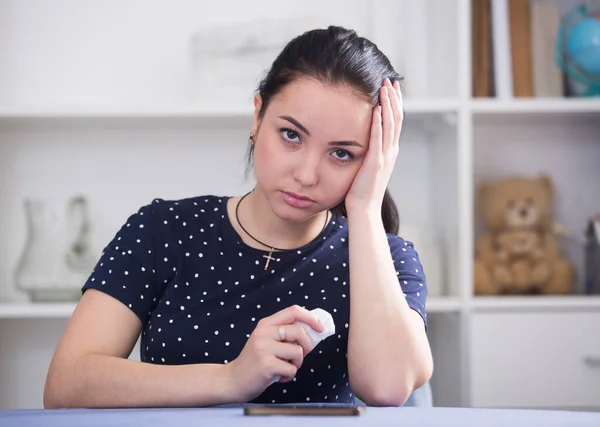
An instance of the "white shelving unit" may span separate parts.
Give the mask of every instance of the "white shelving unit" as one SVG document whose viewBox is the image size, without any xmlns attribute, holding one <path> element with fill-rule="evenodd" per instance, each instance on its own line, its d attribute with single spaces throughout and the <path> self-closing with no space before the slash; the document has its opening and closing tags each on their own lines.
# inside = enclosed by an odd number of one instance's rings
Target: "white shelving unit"
<svg viewBox="0 0 600 427">
<path fill-rule="evenodd" d="M 216 4 L 214 12 L 205 10 L 191 0 L 168 6 L 157 0 L 145 2 L 141 9 L 129 1 L 84 6 L 74 0 L 59 0 L 30 9 L 17 0 L 0 1 L 0 409 L 40 407 L 47 365 L 75 304 L 32 304 L 13 286 L 13 272 L 26 235 L 21 203 L 23 196 L 65 198 L 81 191 L 91 202 L 94 240 L 100 250 L 129 214 L 155 197 L 175 198 L 206 193 L 239 195 L 252 184 L 242 180 L 243 160 L 252 112 L 250 103 L 227 107 L 207 105 L 218 93 L 207 93 L 205 102 L 190 102 L 183 79 L 187 65 L 185 42 L 196 29 L 211 22 L 222 22 L 224 7 L 231 21 L 251 19 L 277 2 Z M 413 70 L 406 79 L 405 124 L 397 167 L 389 185 L 405 224 L 433 230 L 446 256 L 445 269 L 428 302 L 429 333 L 437 367 L 432 382 L 436 406 L 600 408 L 600 369 L 584 362 L 600 356 L 600 296 L 524 297 L 475 297 L 472 292 L 472 258 L 476 219 L 473 207 L 474 188 L 479 179 L 518 172 L 531 175 L 548 168 L 557 181 L 557 217 L 577 234 L 587 216 L 599 210 L 600 100 L 561 99 L 503 100 L 471 98 L 469 0 L 429 0 L 420 2 L 381 0 L 373 11 L 367 0 L 316 2 L 277 8 L 279 15 L 317 14 L 378 38 L 400 71 Z M 570 240 L 565 251 L 580 269 L 582 258 L 580 243 Z M 99 38 L 98 26 L 110 21 L 113 29 Z M 424 18 L 434 33 L 414 25 Z M 555 390 L 558 369 L 561 391 Z M 113 21 L 116 10 L 123 21 Z M 68 22 L 61 18 L 68 9 Z M 415 50 L 415 40 L 424 41 Z M 423 75 L 432 83 L 423 85 Z M 55 52 L 50 60 L 44 52 Z"/>
<path fill-rule="evenodd" d="M 40 303 L 36 304 L 32 303 L 4 303 L 0 305 L 0 319 L 68 319 L 77 305 L 74 303 Z M 461 304 L 458 298 L 450 297 L 433 297 L 427 301 L 429 313 L 450 313 L 459 312 Z"/>
</svg>

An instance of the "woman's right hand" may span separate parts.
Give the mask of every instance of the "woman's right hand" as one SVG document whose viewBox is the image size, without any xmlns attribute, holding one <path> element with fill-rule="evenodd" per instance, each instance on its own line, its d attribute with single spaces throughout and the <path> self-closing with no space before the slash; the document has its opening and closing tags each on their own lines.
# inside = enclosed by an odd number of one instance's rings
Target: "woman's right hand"
<svg viewBox="0 0 600 427">
<path fill-rule="evenodd" d="M 298 322 L 303 322 L 319 333 L 323 331 L 323 326 L 315 315 L 298 305 L 294 305 L 260 320 L 238 357 L 227 365 L 233 392 L 232 400 L 242 403 L 248 402 L 258 396 L 267 388 L 274 377 L 281 376 L 279 382 L 290 382 L 296 375 L 297 371 L 301 366 L 304 358 L 312 349 L 312 342 L 308 334 L 302 325 L 293 323 Z M 283 332 L 285 339 L 281 340 L 280 332 Z"/>
</svg>

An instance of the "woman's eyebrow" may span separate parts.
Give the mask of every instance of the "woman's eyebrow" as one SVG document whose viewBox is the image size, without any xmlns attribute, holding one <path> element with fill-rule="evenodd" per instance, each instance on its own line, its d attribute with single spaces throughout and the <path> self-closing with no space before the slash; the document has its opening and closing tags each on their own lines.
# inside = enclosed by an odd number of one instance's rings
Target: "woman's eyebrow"
<svg viewBox="0 0 600 427">
<path fill-rule="evenodd" d="M 300 123 L 297 120 L 290 116 L 284 116 L 279 116 L 280 118 L 285 120 L 293 124 L 299 128 L 302 131 L 309 136 L 310 136 L 310 132 Z"/>
<path fill-rule="evenodd" d="M 328 143 L 328 145 L 333 146 L 352 146 L 363 147 L 361 144 L 355 141 L 332 141 Z"/>
<path fill-rule="evenodd" d="M 310 132 L 298 121 L 291 116 L 284 115 L 278 117 L 283 119 L 293 124 L 297 127 L 303 132 L 310 137 Z M 352 141 L 332 141 L 327 144 L 333 146 L 352 146 L 363 147 L 359 142 L 350 140 Z"/>
</svg>

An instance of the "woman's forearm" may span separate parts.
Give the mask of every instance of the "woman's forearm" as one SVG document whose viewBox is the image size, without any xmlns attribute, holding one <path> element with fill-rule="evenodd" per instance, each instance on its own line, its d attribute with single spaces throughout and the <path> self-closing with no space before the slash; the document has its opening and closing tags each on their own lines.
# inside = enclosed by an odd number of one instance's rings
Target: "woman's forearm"
<svg viewBox="0 0 600 427">
<path fill-rule="evenodd" d="M 44 408 L 91 408 L 204 406 L 231 403 L 233 397 L 229 389 L 231 383 L 227 365 L 207 364 L 195 364 L 175 366 L 151 364 L 98 354 L 89 354 L 60 363 L 49 372 L 44 393 Z"/>
<path fill-rule="evenodd" d="M 402 291 L 394 266 L 380 214 L 357 213 L 349 215 L 350 300 L 350 321 L 348 351 L 348 368 L 352 388 L 362 400 L 374 405 L 397 406 L 404 403 L 412 391 L 428 380 L 431 373 L 431 356 L 422 321 L 418 314 L 410 308 Z"/>
</svg>

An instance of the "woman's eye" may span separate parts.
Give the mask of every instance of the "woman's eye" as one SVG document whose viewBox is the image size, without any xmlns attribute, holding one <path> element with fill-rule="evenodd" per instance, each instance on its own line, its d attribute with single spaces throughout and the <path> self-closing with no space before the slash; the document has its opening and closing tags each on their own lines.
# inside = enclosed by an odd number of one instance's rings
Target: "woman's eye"
<svg viewBox="0 0 600 427">
<path fill-rule="evenodd" d="M 300 142 L 300 138 L 299 134 L 295 131 L 290 129 L 281 129 L 280 131 L 284 138 L 289 141 L 292 142 Z"/>
<path fill-rule="evenodd" d="M 335 157 L 336 159 L 341 161 L 344 162 L 352 160 L 354 156 L 349 152 L 345 150 L 339 149 L 337 150 L 336 150 L 332 153 Z"/>
</svg>

